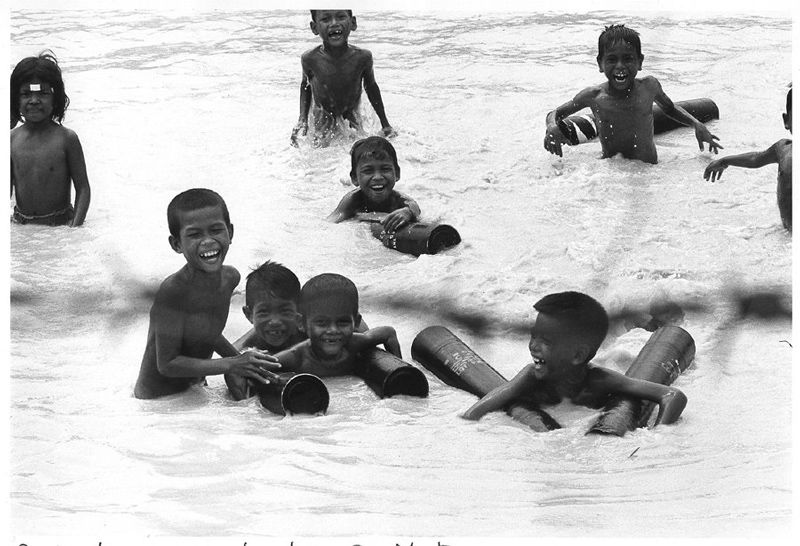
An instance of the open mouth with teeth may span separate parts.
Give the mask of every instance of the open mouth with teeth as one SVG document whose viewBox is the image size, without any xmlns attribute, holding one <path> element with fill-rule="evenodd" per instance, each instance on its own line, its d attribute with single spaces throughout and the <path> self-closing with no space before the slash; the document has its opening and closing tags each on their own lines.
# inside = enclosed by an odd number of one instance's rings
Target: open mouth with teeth
<svg viewBox="0 0 800 546">
<path fill-rule="evenodd" d="M 328 34 L 329 38 L 341 38 L 343 34 L 343 30 L 341 29 L 333 29 L 335 30 L 330 30 Z"/>
<path fill-rule="evenodd" d="M 617 72 L 613 74 L 613 76 L 614 80 L 618 83 L 623 83 L 627 81 L 628 77 L 627 73 L 621 72 Z"/>
<path fill-rule="evenodd" d="M 216 262 L 220 255 L 220 250 L 218 249 L 202 252 L 199 255 L 202 260 L 211 263 Z"/>
<path fill-rule="evenodd" d="M 546 362 L 542 358 L 533 357 L 532 364 L 533 368 L 538 374 L 542 374 L 546 372 Z"/>
</svg>

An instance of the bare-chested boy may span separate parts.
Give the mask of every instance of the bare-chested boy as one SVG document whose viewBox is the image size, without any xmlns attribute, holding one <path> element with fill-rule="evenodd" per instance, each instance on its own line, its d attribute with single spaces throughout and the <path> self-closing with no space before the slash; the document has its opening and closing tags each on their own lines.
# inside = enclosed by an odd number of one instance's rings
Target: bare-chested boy
<svg viewBox="0 0 800 546">
<path fill-rule="evenodd" d="M 222 265 L 234 234 L 226 204 L 218 194 L 208 189 L 190 189 L 176 196 L 168 206 L 169 242 L 174 251 L 183 255 L 187 264 L 163 281 L 157 293 L 151 310 L 147 342 L 134 392 L 136 398 L 149 399 L 181 392 L 198 383 L 203 383 L 207 375 L 230 374 L 268 383 L 269 371 L 281 369 L 275 359 L 263 351 L 252 349 L 241 354 L 221 335 L 227 320 L 232 292 L 241 278 L 236 268 Z M 225 358 L 211 359 L 215 351 Z"/>
<path fill-rule="evenodd" d="M 309 111 L 313 100 L 314 134 L 316 140 L 331 135 L 340 119 L 348 121 L 351 127 L 360 128 L 357 110 L 361 99 L 362 82 L 368 98 L 378 116 L 384 136 L 392 136 L 394 132 L 386 117 L 380 91 L 374 77 L 372 52 L 347 44 L 350 32 L 356 30 L 357 22 L 351 10 L 311 10 L 310 28 L 314 34 L 320 36 L 323 44 L 304 53 L 301 58 L 302 76 L 300 91 L 300 116 L 291 136 L 291 145 L 298 146 L 298 137 L 307 134 Z"/>
<path fill-rule="evenodd" d="M 11 168 L 11 195 L 15 195 L 15 205 L 12 220 L 21 224 L 61 225 L 80 226 L 84 221 L 90 204 L 90 189 L 82 147 L 77 134 L 61 124 L 69 103 L 60 69 L 54 56 L 47 51 L 36 57 L 28 57 L 18 63 L 12 73 L 10 82 L 11 116 L 10 150 Z M 71 184 L 75 189 L 75 208 L 71 202 Z M 23 125 L 14 128 L 20 120 Z"/>
<path fill-rule="evenodd" d="M 704 171 L 704 179 L 714 181 L 720 179 L 723 171 L 729 166 L 733 166 L 749 168 L 759 168 L 768 164 L 778 163 L 777 200 L 783 225 L 787 230 L 792 231 L 792 139 L 786 137 L 776 142 L 766 150 L 749 152 L 725 157 L 712 161 Z M 787 92 L 786 107 L 786 112 L 783 116 L 784 127 L 791 133 L 792 129 L 792 94 L 791 89 Z"/>
<path fill-rule="evenodd" d="M 599 38 L 597 62 L 600 70 L 607 77 L 607 82 L 582 90 L 571 100 L 548 114 L 546 120 L 547 128 L 543 146 L 550 152 L 561 157 L 562 153 L 561 145 L 567 141 L 557 125 L 562 119 L 584 108 L 590 108 L 594 114 L 604 159 L 619 154 L 630 159 L 636 159 L 653 164 L 657 163 L 657 150 L 654 142 L 653 103 L 657 103 L 668 117 L 693 127 L 701 150 L 704 142 L 716 153 L 721 146 L 717 143 L 718 137 L 711 134 L 705 126 L 681 107 L 677 105 L 664 93 L 658 80 L 651 75 L 636 79 L 644 58 L 638 33 L 622 25 L 613 25 L 606 28 Z"/>
<path fill-rule="evenodd" d="M 341 275 L 328 273 L 313 277 L 303 286 L 300 299 L 304 328 L 308 338 L 289 349 L 275 355 L 284 370 L 324 376 L 353 375 L 357 370 L 357 356 L 362 351 L 383 344 L 386 350 L 398 357 L 402 357 L 394 328 L 388 326 L 372 328 L 363 332 L 356 332 L 356 326 L 361 320 L 358 308 L 358 292 L 353 282 Z"/>
</svg>

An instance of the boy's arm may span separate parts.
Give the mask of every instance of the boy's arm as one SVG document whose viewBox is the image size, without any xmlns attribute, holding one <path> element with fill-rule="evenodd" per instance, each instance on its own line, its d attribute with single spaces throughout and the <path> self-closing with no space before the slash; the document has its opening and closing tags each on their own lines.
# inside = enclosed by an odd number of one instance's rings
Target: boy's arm
<svg viewBox="0 0 800 546">
<path fill-rule="evenodd" d="M 412 222 L 418 218 L 421 212 L 418 204 L 414 199 L 399 192 L 396 192 L 399 198 L 403 202 L 404 206 L 387 214 L 381 222 L 385 229 L 390 232 L 394 232 L 405 224 Z"/>
<path fill-rule="evenodd" d="M 230 373 L 254 379 L 268 384 L 269 370 L 279 370 L 280 366 L 273 357 L 262 351 L 249 351 L 243 354 L 239 354 L 217 359 L 211 359 L 192 357 L 181 354 L 185 322 L 185 314 L 180 311 L 179 305 L 171 304 L 163 293 L 159 293 L 151 310 L 150 319 L 155 337 L 156 366 L 160 373 L 168 377 L 197 377 Z M 226 351 L 225 346 L 215 339 L 212 349 Z"/>
<path fill-rule="evenodd" d="M 362 333 L 354 333 L 349 344 L 349 348 L 354 354 L 381 344 L 383 344 L 386 350 L 399 358 L 402 358 L 399 342 L 397 338 L 395 329 L 390 326 L 383 326 L 370 329 Z"/>
<path fill-rule="evenodd" d="M 388 137 L 395 136 L 395 132 L 389 123 L 386 116 L 379 87 L 375 79 L 373 67 L 373 61 L 371 52 L 365 50 L 366 56 L 366 64 L 363 76 L 363 83 L 368 99 L 370 102 L 379 118 L 384 136 Z"/>
<path fill-rule="evenodd" d="M 778 156 L 776 148 L 779 143 L 775 143 L 766 150 L 750 152 L 724 157 L 713 161 L 707 166 L 704 172 L 704 179 L 709 180 L 713 182 L 720 179 L 723 171 L 729 166 L 733 166 L 749 168 L 759 168 L 765 165 L 778 162 Z"/>
<path fill-rule="evenodd" d="M 72 131 L 68 131 L 66 147 L 66 156 L 70 174 L 75 190 L 75 211 L 74 216 L 70 224 L 71 227 L 76 227 L 82 225 L 87 214 L 90 202 L 90 189 L 83 150 L 77 134 Z"/>
<path fill-rule="evenodd" d="M 597 94 L 597 87 L 590 87 L 581 91 L 571 100 L 561 105 L 554 110 L 548 113 L 546 117 L 546 135 L 544 141 L 544 148 L 551 153 L 562 157 L 562 144 L 568 141 L 558 126 L 559 122 L 566 117 L 583 109 L 591 106 L 593 97 Z"/>
<path fill-rule="evenodd" d="M 665 115 L 687 126 L 691 126 L 695 129 L 695 133 L 701 152 L 703 149 L 703 142 L 707 143 L 710 151 L 718 154 L 718 150 L 724 148 L 715 141 L 720 139 L 717 136 L 710 133 L 705 125 L 680 106 L 673 103 L 673 101 L 666 95 L 657 79 L 653 77 L 649 77 L 644 79 L 648 85 L 654 86 L 654 100 L 662 109 Z"/>
<path fill-rule="evenodd" d="M 298 146 L 298 136 L 306 136 L 308 128 L 308 115 L 312 98 L 312 92 L 307 73 L 305 56 L 301 59 L 302 73 L 302 77 L 300 87 L 300 111 L 298 121 L 292 132 L 291 139 L 291 144 L 296 147 Z"/>
<path fill-rule="evenodd" d="M 687 404 L 687 398 L 684 393 L 677 388 L 639 379 L 632 378 L 615 371 L 604 368 L 594 368 L 593 387 L 614 394 L 622 394 L 654 402 L 660 405 L 655 424 L 670 424 L 676 421 Z"/>
<path fill-rule="evenodd" d="M 478 420 L 487 413 L 498 410 L 503 408 L 516 399 L 522 397 L 522 395 L 532 387 L 536 380 L 533 372 L 532 365 L 526 365 L 517 375 L 508 382 L 492 390 L 484 396 L 476 403 L 467 410 L 461 417 L 471 420 Z"/>
<path fill-rule="evenodd" d="M 330 222 L 339 223 L 353 217 L 358 207 L 358 203 L 356 198 L 360 190 L 356 188 L 344 196 L 336 208 L 325 220 Z"/>
</svg>

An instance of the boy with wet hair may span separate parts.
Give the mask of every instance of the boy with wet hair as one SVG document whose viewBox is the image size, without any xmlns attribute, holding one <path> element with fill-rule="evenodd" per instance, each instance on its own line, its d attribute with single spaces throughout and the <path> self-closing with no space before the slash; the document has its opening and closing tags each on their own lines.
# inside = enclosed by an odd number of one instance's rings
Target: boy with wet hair
<svg viewBox="0 0 800 546">
<path fill-rule="evenodd" d="M 383 344 L 386 350 L 398 357 L 402 356 L 394 328 L 388 326 L 372 328 L 362 333 L 355 330 L 361 319 L 358 309 L 358 292 L 353 282 L 341 275 L 328 273 L 313 277 L 303 287 L 301 293 L 301 309 L 304 327 L 309 339 L 275 355 L 283 370 L 308 373 L 324 377 L 355 374 L 357 370 L 357 356 L 361 351 Z"/>
<path fill-rule="evenodd" d="M 785 138 L 776 142 L 766 150 L 749 152 L 725 157 L 712 161 L 704 171 L 704 179 L 713 181 L 721 179 L 722 172 L 729 166 L 733 166 L 749 168 L 759 168 L 769 164 L 778 163 L 777 201 L 782 222 L 785 229 L 792 231 L 792 138 Z M 792 90 L 790 86 L 786 100 L 786 112 L 782 115 L 785 128 L 792 134 Z"/>
<path fill-rule="evenodd" d="M 538 312 L 531 333 L 529 348 L 532 359 L 511 381 L 489 392 L 462 415 L 465 419 L 477 420 L 488 412 L 501 409 L 517 399 L 524 398 L 541 405 L 554 405 L 566 398 L 577 404 L 597 408 L 602 408 L 610 396 L 620 394 L 652 401 L 660 405 L 656 423 L 670 424 L 676 421 L 686 405 L 686 396 L 676 388 L 629 377 L 612 370 L 592 365 L 591 360 L 607 335 L 609 324 L 607 313 L 601 304 L 586 294 L 575 292 L 562 292 L 545 296 L 533 306 Z"/>
<path fill-rule="evenodd" d="M 28 57 L 20 61 L 12 72 L 10 82 L 11 133 L 10 137 L 11 195 L 16 198 L 12 220 L 18 224 L 62 225 L 76 227 L 83 224 L 90 204 L 90 189 L 82 146 L 76 133 L 61 124 L 70 99 L 66 95 L 61 71 L 53 54 L 47 51 L 36 57 Z M 71 185 L 75 190 L 75 206 L 71 202 Z M 22 120 L 22 126 L 15 127 Z"/>
<path fill-rule="evenodd" d="M 241 354 L 221 335 L 228 316 L 231 294 L 241 278 L 235 267 L 222 265 L 234 234 L 226 203 L 217 193 L 206 189 L 190 189 L 176 196 L 168 205 L 169 244 L 175 252 L 183 255 L 186 263 L 181 269 L 164 280 L 157 291 L 151 310 L 146 346 L 134 392 L 135 398 L 150 399 L 182 392 L 199 383 L 205 383 L 205 376 L 228 374 L 267 383 L 268 371 L 281 369 L 275 358 L 262 351 L 253 349 Z M 215 351 L 224 358 L 211 359 Z"/>
<path fill-rule="evenodd" d="M 585 108 L 590 108 L 594 115 L 602 150 L 602 157 L 607 158 L 620 154 L 629 159 L 635 159 L 654 164 L 658 161 L 654 140 L 653 113 L 653 102 L 657 103 L 668 117 L 693 127 L 701 152 L 704 141 L 715 154 L 722 147 L 715 141 L 719 138 L 711 134 L 703 124 L 681 107 L 675 104 L 664 92 L 658 80 L 654 76 L 636 77 L 641 68 L 644 57 L 641 52 L 641 43 L 637 32 L 623 25 L 613 25 L 605 28 L 599 37 L 597 63 L 600 70 L 606 77 L 607 81 L 599 85 L 588 87 L 581 91 L 571 100 L 547 114 L 544 146 L 547 151 L 562 157 L 562 144 L 568 141 L 557 125 L 562 119 Z"/>
<path fill-rule="evenodd" d="M 400 179 L 400 170 L 395 149 L 389 141 L 382 137 L 374 136 L 357 141 L 351 148 L 351 168 L 350 175 L 352 184 L 358 187 L 344 196 L 335 210 L 326 219 L 337 224 L 360 213 L 377 212 L 386 214 L 381 221 L 386 231 L 392 232 L 407 224 L 416 220 L 420 214 L 420 208 L 412 198 L 394 190 L 395 183 Z"/>
<path fill-rule="evenodd" d="M 348 43 L 349 34 L 357 28 L 356 19 L 351 10 L 311 10 L 310 29 L 321 38 L 323 44 L 305 52 L 301 57 L 302 75 L 300 90 L 300 116 L 291 136 L 291 145 L 298 146 L 298 137 L 306 135 L 308 128 L 308 116 L 313 101 L 314 131 L 315 143 L 320 144 L 331 136 L 340 120 L 347 121 L 352 128 L 361 128 L 357 112 L 361 98 L 362 82 L 368 98 L 380 120 L 384 136 L 393 136 L 394 132 L 386 116 L 379 87 L 375 80 L 372 55 L 370 51 L 353 46 Z"/>
</svg>

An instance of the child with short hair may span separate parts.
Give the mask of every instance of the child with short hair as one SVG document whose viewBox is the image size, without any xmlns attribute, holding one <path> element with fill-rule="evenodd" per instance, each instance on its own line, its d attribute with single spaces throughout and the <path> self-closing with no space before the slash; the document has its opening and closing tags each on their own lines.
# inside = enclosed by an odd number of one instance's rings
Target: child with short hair
<svg viewBox="0 0 800 546">
<path fill-rule="evenodd" d="M 545 296 L 533 306 L 539 312 L 532 329 L 529 349 L 533 361 L 522 369 L 512 380 L 488 393 L 463 414 L 463 418 L 477 420 L 488 412 L 502 409 L 515 399 L 526 398 L 540 405 L 554 405 L 566 398 L 577 404 L 597 408 L 602 407 L 610 396 L 620 394 L 652 401 L 659 404 L 659 411 L 655 423 L 669 424 L 676 421 L 686 405 L 686 396 L 676 388 L 626 376 L 610 369 L 594 366 L 590 362 L 606 336 L 609 324 L 608 316 L 601 304 L 586 294 L 575 292 L 562 292 Z"/>
<path fill-rule="evenodd" d="M 19 224 L 61 225 L 80 226 L 84 221 L 90 204 L 90 189 L 82 147 L 77 134 L 61 124 L 69 101 L 65 91 L 61 71 L 52 52 L 45 51 L 37 56 L 22 59 L 12 71 L 10 83 L 11 132 L 10 136 L 11 194 L 16 198 L 12 219 Z M 71 183 L 75 189 L 75 207 L 71 202 Z M 14 128 L 21 120 L 23 125 Z"/>
<path fill-rule="evenodd" d="M 358 309 L 358 292 L 353 282 L 342 275 L 328 273 L 313 277 L 303 287 L 301 293 L 301 309 L 304 327 L 309 339 L 275 355 L 283 370 L 308 373 L 320 376 L 354 375 L 357 370 L 357 355 L 364 350 L 383 344 L 387 351 L 401 359 L 401 352 L 394 328 L 388 326 L 372 328 L 362 333 L 355 330 L 361 319 Z"/>
<path fill-rule="evenodd" d="M 664 92 L 658 80 L 654 76 L 636 77 L 642 66 L 643 58 L 639 34 L 635 31 L 622 25 L 610 25 L 599 36 L 597 64 L 608 80 L 600 85 L 585 88 L 572 99 L 549 113 L 546 120 L 545 150 L 562 157 L 561 145 L 568 141 L 557 125 L 564 118 L 584 108 L 590 108 L 594 114 L 604 159 L 620 154 L 629 159 L 635 159 L 654 164 L 658 161 L 654 140 L 653 113 L 653 102 L 657 103 L 668 117 L 693 127 L 701 152 L 704 141 L 715 154 L 721 146 L 717 143 L 718 137 L 711 134 L 704 124 L 670 99 Z"/>
<path fill-rule="evenodd" d="M 782 222 L 785 229 L 792 231 L 792 138 L 784 138 L 776 142 L 766 150 L 749 152 L 725 157 L 712 161 L 706 168 L 704 172 L 704 179 L 713 181 L 721 179 L 722 172 L 729 166 L 733 166 L 749 168 L 759 168 L 769 164 L 778 163 L 777 199 Z M 792 92 L 791 87 L 787 93 L 786 104 L 786 112 L 782 115 L 785 128 L 792 134 Z"/>
<path fill-rule="evenodd" d="M 415 221 L 420 216 L 420 209 L 415 200 L 393 189 L 400 176 L 400 170 L 395 149 L 389 141 L 381 137 L 373 136 L 357 141 L 351 148 L 351 167 L 350 176 L 352 184 L 358 187 L 344 196 L 335 210 L 328 216 L 327 220 L 336 223 L 354 217 L 357 213 L 378 212 L 386 214 L 381 221 L 386 231 L 393 232 L 408 223 Z"/>
<path fill-rule="evenodd" d="M 231 294 L 241 278 L 236 268 L 223 265 L 234 232 L 225 202 L 215 191 L 195 188 L 181 193 L 170 202 L 167 211 L 170 245 L 176 253 L 182 254 L 187 263 L 178 271 L 166 278 L 158 289 L 151 309 L 147 342 L 134 392 L 135 398 L 150 399 L 185 391 L 194 384 L 204 383 L 207 375 L 229 374 L 268 383 L 269 371 L 281 369 L 275 358 L 260 350 L 250 350 L 241 354 L 221 335 L 228 316 Z M 224 358 L 211 359 L 215 351 Z"/>
<path fill-rule="evenodd" d="M 310 28 L 314 34 L 320 36 L 323 44 L 305 52 L 301 57 L 302 75 L 300 90 L 300 117 L 291 134 L 291 145 L 298 146 L 298 137 L 306 135 L 308 128 L 308 117 L 312 102 L 314 106 L 315 138 L 329 136 L 334 130 L 339 120 L 346 120 L 352 128 L 361 128 L 357 113 L 361 98 L 362 82 L 368 98 L 380 120 L 384 136 L 393 136 L 394 132 L 386 116 L 379 87 L 375 80 L 371 51 L 353 46 L 348 43 L 349 34 L 357 28 L 356 19 L 351 10 L 311 10 Z"/>
</svg>

